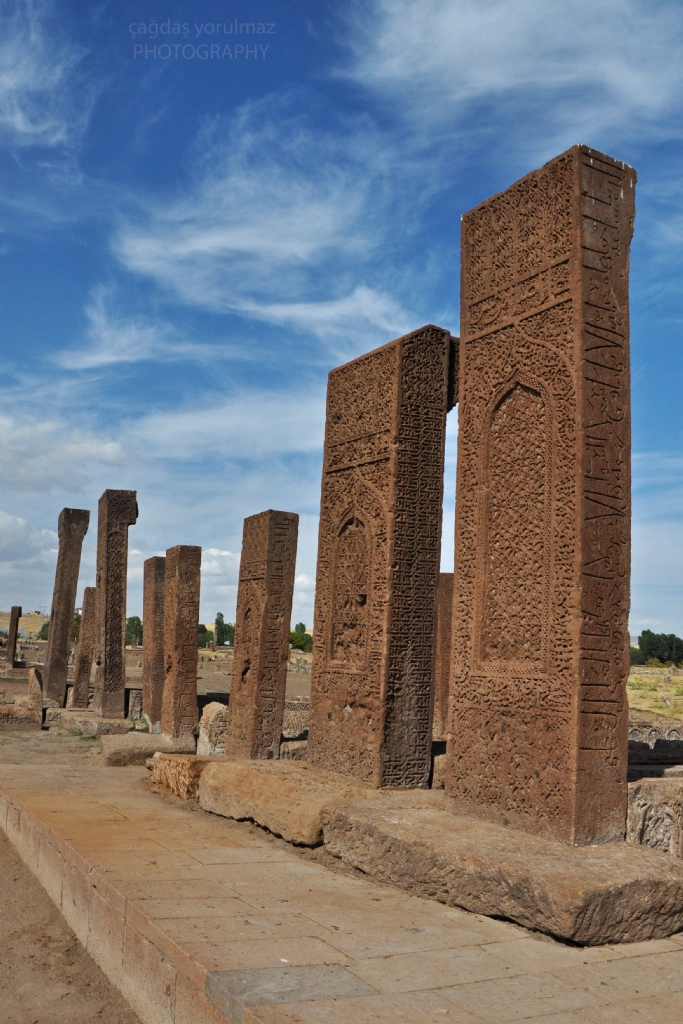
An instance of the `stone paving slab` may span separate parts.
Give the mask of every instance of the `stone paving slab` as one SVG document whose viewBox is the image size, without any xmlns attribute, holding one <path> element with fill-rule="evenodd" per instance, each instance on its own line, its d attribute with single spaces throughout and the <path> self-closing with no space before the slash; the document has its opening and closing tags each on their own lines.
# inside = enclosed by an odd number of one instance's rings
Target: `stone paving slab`
<svg viewBox="0 0 683 1024">
<path fill-rule="evenodd" d="M 145 769 L 0 766 L 0 825 L 95 960 L 146 1024 L 398 1024 L 431 1024 L 450 1020 L 462 1024 L 530 1020 L 537 1024 L 571 1024 L 604 1022 L 669 1024 L 683 1013 L 683 937 L 586 949 L 567 946 L 510 924 L 442 905 L 357 876 L 339 873 L 251 826 L 164 801 L 147 791 Z"/>
</svg>

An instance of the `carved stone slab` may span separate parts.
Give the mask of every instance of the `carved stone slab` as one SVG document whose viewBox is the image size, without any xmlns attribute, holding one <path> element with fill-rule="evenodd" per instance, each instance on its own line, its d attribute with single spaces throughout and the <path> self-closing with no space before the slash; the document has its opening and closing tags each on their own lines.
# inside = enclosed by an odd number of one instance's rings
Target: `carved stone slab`
<svg viewBox="0 0 683 1024">
<path fill-rule="evenodd" d="M 86 587 L 84 591 L 79 636 L 74 667 L 74 673 L 73 708 L 87 708 L 88 702 L 95 636 L 96 602 L 96 587 Z"/>
<path fill-rule="evenodd" d="M 626 818 L 627 724 L 626 682 L 629 670 L 630 486 L 629 319 L 628 302 L 629 245 L 633 230 L 635 173 L 630 167 L 578 145 L 463 216 L 462 225 L 460 388 L 453 627 L 452 722 L 446 789 L 458 809 L 576 845 L 624 839 Z"/>
<path fill-rule="evenodd" d="M 123 490 L 106 490 L 98 502 L 98 522 L 96 600 L 97 611 L 94 656 L 96 668 L 94 702 L 94 710 L 103 717 L 121 718 L 125 717 L 125 631 L 128 543 L 128 528 L 137 522 L 138 510 L 135 491 Z"/>
<path fill-rule="evenodd" d="M 90 516 L 89 510 L 65 508 L 60 514 L 58 524 L 59 545 L 44 671 L 44 691 L 46 696 L 63 706 L 66 694 L 69 655 L 83 540 L 88 528 Z"/>
<path fill-rule="evenodd" d="M 8 667 L 13 668 L 16 660 L 16 652 L 18 633 L 18 624 L 22 614 L 22 606 L 11 606 L 6 659 Z"/>
<path fill-rule="evenodd" d="M 197 721 L 197 690 L 196 681 L 198 658 L 198 635 L 200 592 L 201 546 L 178 545 L 166 551 L 164 614 L 164 645 L 165 673 L 161 717 L 161 731 L 166 736 L 186 742 L 192 741 Z"/>
<path fill-rule="evenodd" d="M 436 652 L 433 723 L 432 735 L 434 740 L 446 740 L 447 724 L 449 689 L 449 682 L 451 663 L 452 621 L 453 573 L 440 573 L 437 593 L 435 646 Z"/>
<path fill-rule="evenodd" d="M 332 371 L 329 377 L 317 573 L 308 763 L 354 777 L 373 787 L 428 787 L 430 765 L 436 588 L 439 572 L 446 411 L 453 386 L 451 351 L 458 344 L 445 329 L 428 325 Z"/>
<path fill-rule="evenodd" d="M 272 758 L 278 756 L 283 720 L 289 648 L 289 638 L 298 531 L 298 515 L 288 512 L 269 510 L 244 519 L 236 617 L 233 669 L 225 750 L 227 756 L 246 758 Z"/>
<path fill-rule="evenodd" d="M 163 556 L 156 556 L 146 560 L 144 564 L 143 597 L 143 644 L 142 667 L 142 711 L 147 717 L 153 732 L 159 731 L 160 725 L 165 672 L 164 661 L 164 604 L 166 561 Z"/>
</svg>

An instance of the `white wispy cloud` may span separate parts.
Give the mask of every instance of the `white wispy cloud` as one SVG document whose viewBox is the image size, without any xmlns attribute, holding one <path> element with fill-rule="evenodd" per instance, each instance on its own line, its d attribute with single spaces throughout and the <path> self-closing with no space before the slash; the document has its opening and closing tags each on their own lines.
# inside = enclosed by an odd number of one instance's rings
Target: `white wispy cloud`
<svg viewBox="0 0 683 1024">
<path fill-rule="evenodd" d="M 283 100 L 278 120 L 271 104 L 247 104 L 227 130 L 216 124 L 201 134 L 196 147 L 201 154 L 185 194 L 163 201 L 148 201 L 122 223 L 113 241 L 114 252 L 127 270 L 146 276 L 185 302 L 220 313 L 233 312 L 250 318 L 307 332 L 330 343 L 355 331 L 365 338 L 378 330 L 398 334 L 411 322 L 410 315 L 377 277 L 373 261 L 389 227 L 381 213 L 390 201 L 384 180 L 388 163 L 396 158 L 364 125 L 332 135 L 309 130 L 288 114 Z"/>
<path fill-rule="evenodd" d="M 321 450 L 324 427 L 324 395 L 321 390 L 317 395 L 309 389 L 299 392 L 295 382 L 289 391 L 283 392 L 253 389 L 238 392 L 228 400 L 205 407 L 156 412 L 132 422 L 127 447 L 143 448 L 147 456 L 178 459 L 194 459 L 199 456 L 219 453 L 228 459 L 258 460 L 286 454 L 315 452 Z"/>
<path fill-rule="evenodd" d="M 539 131 L 553 147 L 558 133 L 575 133 L 574 141 L 590 141 L 582 135 L 621 129 L 646 135 L 661 134 L 663 122 L 680 137 L 681 85 L 683 81 L 683 64 L 680 58 L 683 35 L 683 10 L 678 2 L 642 0 L 567 0 L 549 5 L 543 0 L 423 0 L 419 5 L 407 0 L 377 0 L 370 4 L 353 6 L 345 12 L 353 63 L 342 72 L 382 95 L 420 130 L 463 129 L 462 117 L 479 112 L 470 128 L 475 134 L 486 130 L 488 116 L 480 106 L 494 100 L 498 129 L 507 121 L 509 134 L 526 137 Z"/>
<path fill-rule="evenodd" d="M 184 338 L 173 324 L 164 321 L 152 320 L 149 315 L 126 315 L 116 310 L 116 298 L 111 287 L 100 285 L 93 290 L 84 311 L 88 322 L 85 342 L 77 347 L 56 352 L 51 360 L 57 365 L 68 370 L 93 370 L 115 365 L 148 361 L 172 362 L 227 358 L 244 360 L 248 355 L 242 346 L 204 343 Z"/>
<path fill-rule="evenodd" d="M 86 127 L 94 95 L 94 84 L 78 74 L 84 53 L 66 37 L 60 25 L 58 5 L 47 0 L 3 0 L 0 4 L 0 132 L 11 145 L 17 147 L 35 146 L 52 147 L 73 143 Z"/>
<path fill-rule="evenodd" d="M 35 529 L 25 519 L 0 510 L 0 563 L 34 561 L 38 559 L 42 561 L 46 559 L 52 560 L 57 551 L 57 536 L 56 532 L 44 529 Z"/>
<path fill-rule="evenodd" d="M 121 462 L 123 455 L 120 443 L 68 425 L 61 419 L 29 420 L 21 422 L 12 417 L 0 415 L 0 434 L 2 441 L 0 448 L 0 477 L 7 489 L 29 492 L 49 490 L 80 490 L 86 483 L 94 466 L 115 465 Z"/>
</svg>

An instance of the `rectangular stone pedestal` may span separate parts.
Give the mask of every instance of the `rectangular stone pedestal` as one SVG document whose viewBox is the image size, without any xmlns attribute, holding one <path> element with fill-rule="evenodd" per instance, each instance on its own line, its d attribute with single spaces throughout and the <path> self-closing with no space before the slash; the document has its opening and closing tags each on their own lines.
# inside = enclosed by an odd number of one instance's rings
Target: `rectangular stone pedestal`
<svg viewBox="0 0 683 1024">
<path fill-rule="evenodd" d="M 415 895 L 427 896 L 476 913 L 509 919 L 525 927 L 585 946 L 632 942 L 669 936 L 683 929 L 683 863 L 665 853 L 620 842 L 593 847 L 572 847 L 470 817 L 452 815 L 443 809 L 394 807 L 388 798 L 382 805 L 376 801 L 339 806 L 322 812 L 326 850 L 376 879 L 397 885 Z"/>
</svg>

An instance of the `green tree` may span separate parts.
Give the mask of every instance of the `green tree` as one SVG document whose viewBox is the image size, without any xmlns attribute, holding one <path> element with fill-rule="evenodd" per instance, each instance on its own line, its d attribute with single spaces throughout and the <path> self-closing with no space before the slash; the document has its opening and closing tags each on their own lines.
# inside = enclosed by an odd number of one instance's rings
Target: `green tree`
<svg viewBox="0 0 683 1024">
<path fill-rule="evenodd" d="M 71 637 L 72 641 L 77 642 L 79 638 L 80 633 L 81 619 L 81 612 L 75 612 L 73 621 L 72 626 L 72 630 Z"/>
<path fill-rule="evenodd" d="M 49 619 L 43 623 L 37 637 L 40 640 L 48 640 L 49 634 Z"/>
<path fill-rule="evenodd" d="M 213 643 L 214 635 L 213 631 L 207 629 L 207 627 L 201 623 L 198 626 L 198 647 L 204 649 L 211 646 Z"/>
<path fill-rule="evenodd" d="M 313 648 L 313 637 L 309 634 L 305 632 L 303 634 L 299 632 L 295 629 L 290 631 L 290 637 L 289 642 L 291 647 L 296 650 L 299 650 L 305 653 L 310 653 Z"/>
<path fill-rule="evenodd" d="M 650 630 L 644 630 L 639 637 L 639 660 L 634 662 L 632 658 L 632 664 L 646 664 L 652 659 L 656 659 L 663 664 L 677 664 L 683 660 L 683 640 L 674 634 L 656 634 Z"/>
<path fill-rule="evenodd" d="M 301 622 L 296 624 L 294 628 L 294 632 L 301 635 L 306 635 L 306 628 L 305 623 Z"/>
<path fill-rule="evenodd" d="M 143 625 L 140 618 L 137 616 L 132 616 L 126 619 L 125 642 L 127 646 L 131 646 L 134 638 L 136 638 L 138 644 L 142 644 L 143 634 Z"/>
<path fill-rule="evenodd" d="M 217 646 L 222 646 L 227 642 L 232 645 L 234 644 L 234 625 L 229 623 L 225 623 L 223 613 L 219 612 L 216 616 L 215 623 L 215 628 L 216 642 Z"/>
</svg>

